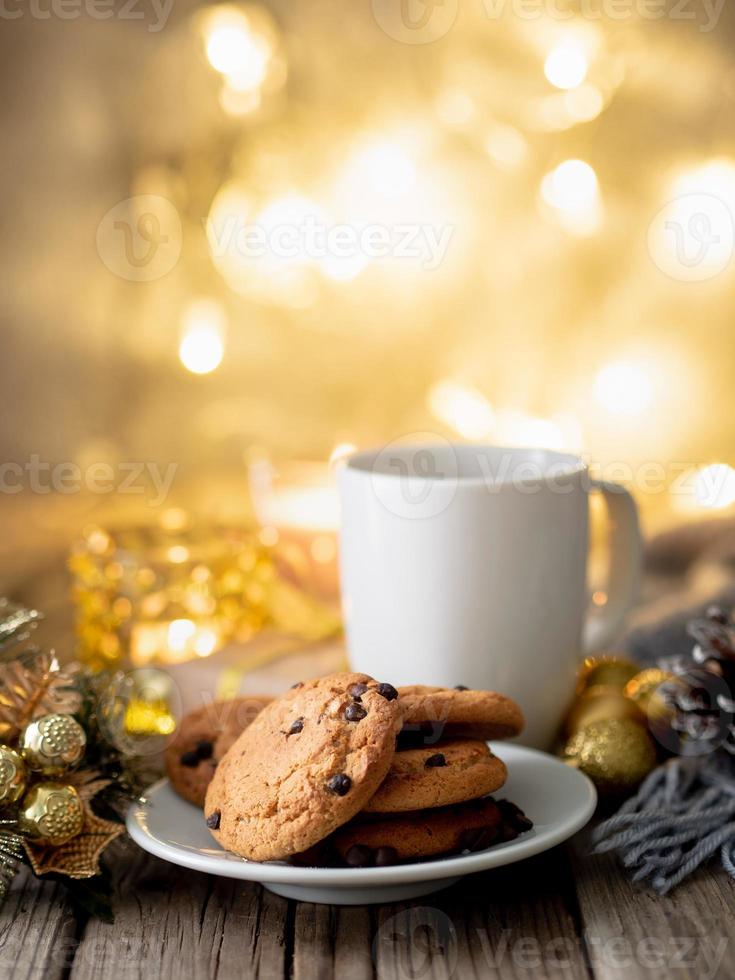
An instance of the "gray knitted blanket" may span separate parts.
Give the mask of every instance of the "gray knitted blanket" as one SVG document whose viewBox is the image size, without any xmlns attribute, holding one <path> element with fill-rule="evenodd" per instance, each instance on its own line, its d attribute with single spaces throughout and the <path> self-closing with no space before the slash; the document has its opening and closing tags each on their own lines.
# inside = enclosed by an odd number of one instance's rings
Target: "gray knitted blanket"
<svg viewBox="0 0 735 980">
<path fill-rule="evenodd" d="M 593 835 L 593 850 L 598 853 L 616 850 L 635 881 L 644 881 L 660 894 L 666 894 L 703 863 L 717 854 L 726 872 L 735 879 L 735 759 L 722 749 L 708 755 L 672 758 L 652 772 L 642 784 L 636 796 L 626 801 L 616 814 L 599 825 Z M 702 615 L 708 603 L 686 610 L 650 629 L 632 632 L 626 644 L 630 655 L 645 666 L 665 665 L 667 659 L 691 652 L 692 642 L 685 630 L 687 620 Z M 735 607 L 735 593 L 730 590 L 712 599 L 725 608 Z"/>
</svg>

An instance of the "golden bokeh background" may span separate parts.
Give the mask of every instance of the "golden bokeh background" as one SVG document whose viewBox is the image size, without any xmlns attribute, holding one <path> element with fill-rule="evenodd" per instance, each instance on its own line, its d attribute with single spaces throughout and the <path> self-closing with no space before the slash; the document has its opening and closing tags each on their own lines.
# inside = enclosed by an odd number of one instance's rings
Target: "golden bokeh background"
<svg viewBox="0 0 735 980">
<path fill-rule="evenodd" d="M 238 4 L 71 4 L 66 17 L 40 2 L 3 20 L 0 42 L 5 85 L 2 168 L 4 227 L 1 262 L 4 304 L 0 449 L 3 460 L 94 463 L 145 460 L 176 463 L 178 481 L 218 473 L 240 478 L 256 445 L 278 458 L 328 460 L 336 445 L 366 447 L 419 432 L 448 438 L 582 450 L 608 475 L 633 484 L 650 526 L 731 510 L 735 501 L 733 273 L 735 202 L 735 16 L 717 2 L 653 0 L 471 0 L 309 0 Z M 308 228 L 359 234 L 374 228 L 380 255 L 307 241 Z M 242 236 L 254 231 L 269 241 L 262 255 L 250 254 Z M 274 254 L 273 235 L 286 229 L 289 254 Z"/>
</svg>

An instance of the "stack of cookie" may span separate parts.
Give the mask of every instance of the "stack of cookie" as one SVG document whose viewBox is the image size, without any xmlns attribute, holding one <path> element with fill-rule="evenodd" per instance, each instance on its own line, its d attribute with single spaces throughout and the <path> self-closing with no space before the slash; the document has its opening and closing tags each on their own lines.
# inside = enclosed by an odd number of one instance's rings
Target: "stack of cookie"
<svg viewBox="0 0 735 980">
<path fill-rule="evenodd" d="M 292 858 L 300 863 L 378 866 L 479 849 L 513 837 L 532 826 L 523 813 L 511 804 L 488 797 L 505 783 L 506 767 L 489 749 L 485 740 L 510 737 L 522 731 L 522 712 L 512 700 L 491 692 L 422 687 L 395 688 L 362 674 L 346 673 L 298 684 L 284 696 L 264 705 L 252 698 L 246 711 L 220 704 L 185 718 L 179 735 L 166 754 L 171 783 L 183 796 L 199 804 L 205 787 L 204 813 L 208 828 L 223 847 L 254 861 Z M 241 717 L 246 727 L 232 741 Z"/>
</svg>

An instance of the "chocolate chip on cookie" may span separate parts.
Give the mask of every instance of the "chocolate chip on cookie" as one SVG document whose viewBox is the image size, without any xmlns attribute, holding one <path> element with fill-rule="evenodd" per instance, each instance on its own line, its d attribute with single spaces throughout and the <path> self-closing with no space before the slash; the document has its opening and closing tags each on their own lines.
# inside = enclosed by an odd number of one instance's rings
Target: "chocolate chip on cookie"
<svg viewBox="0 0 735 980">
<path fill-rule="evenodd" d="M 339 796 L 344 796 L 348 793 L 352 786 L 352 782 L 349 776 L 343 773 L 341 773 L 330 778 L 327 783 L 327 788 L 333 793 Z"/>
<path fill-rule="evenodd" d="M 218 829 L 220 825 L 221 815 L 220 811 L 214 811 L 206 817 L 206 823 L 207 827 L 214 830 Z"/>
<path fill-rule="evenodd" d="M 363 683 L 357 683 L 351 685 L 348 689 L 348 693 L 352 698 L 356 700 L 360 700 L 362 694 L 364 694 L 368 689 L 367 684 Z"/>
<path fill-rule="evenodd" d="M 346 707 L 344 714 L 347 721 L 356 722 L 363 719 L 368 715 L 366 710 L 360 703 L 353 702 Z"/>
<path fill-rule="evenodd" d="M 293 721 L 288 730 L 286 734 L 289 735 L 297 734 L 303 731 L 304 725 L 304 718 L 298 718 Z"/>
<path fill-rule="evenodd" d="M 196 750 L 191 750 L 183 753 L 180 757 L 180 761 L 181 765 L 190 768 L 198 766 L 201 760 Z"/>
<path fill-rule="evenodd" d="M 434 768 L 445 767 L 447 763 L 445 755 L 442 753 L 434 753 L 425 760 L 424 765 L 425 768 Z"/>
<path fill-rule="evenodd" d="M 397 689 L 390 684 L 386 683 L 380 683 L 377 687 L 377 692 L 384 698 L 389 701 L 395 700 L 399 697 L 399 693 Z"/>
</svg>

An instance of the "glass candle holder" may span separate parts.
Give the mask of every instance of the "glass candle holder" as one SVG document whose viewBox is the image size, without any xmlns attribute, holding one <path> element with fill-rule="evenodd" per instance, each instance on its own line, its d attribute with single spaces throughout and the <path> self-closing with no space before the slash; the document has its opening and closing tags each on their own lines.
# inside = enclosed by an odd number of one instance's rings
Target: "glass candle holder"
<svg viewBox="0 0 735 980">
<path fill-rule="evenodd" d="M 264 458 L 252 461 L 249 467 L 250 486 L 253 508 L 261 527 L 260 540 L 271 547 L 280 575 L 300 589 L 335 608 L 339 600 L 339 583 L 337 553 L 337 537 L 339 522 L 339 502 L 334 466 L 324 463 L 292 461 L 276 464 Z"/>
</svg>

